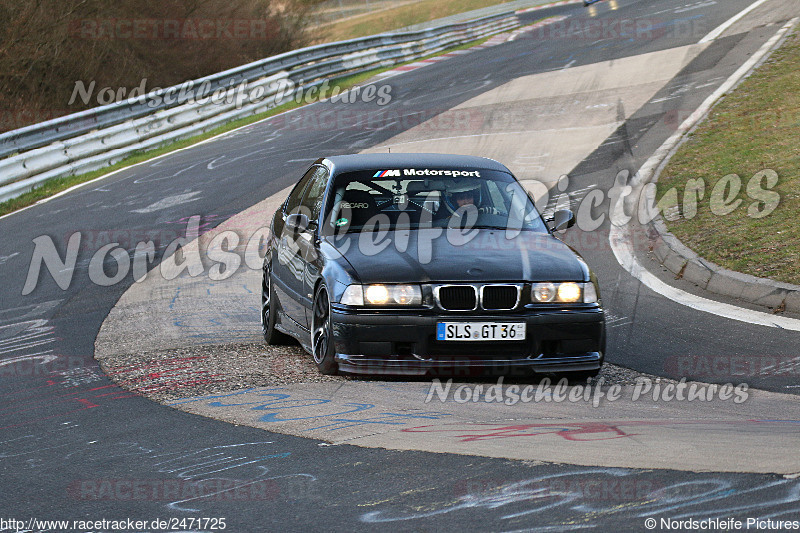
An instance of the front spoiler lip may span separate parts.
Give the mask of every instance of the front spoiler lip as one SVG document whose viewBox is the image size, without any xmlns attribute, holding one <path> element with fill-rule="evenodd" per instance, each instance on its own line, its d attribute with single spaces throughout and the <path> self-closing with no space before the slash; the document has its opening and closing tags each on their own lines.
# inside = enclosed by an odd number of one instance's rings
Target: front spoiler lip
<svg viewBox="0 0 800 533">
<path fill-rule="evenodd" d="M 343 346 L 335 357 L 341 372 L 357 374 L 421 376 L 431 371 L 453 369 L 457 372 L 461 370 L 526 370 L 538 373 L 551 373 L 593 371 L 601 368 L 604 359 L 603 352 L 579 352 L 545 357 L 539 354 L 526 357 L 476 356 L 465 353 L 454 355 L 429 357 L 425 352 L 414 355 L 363 355 L 350 352 Z M 557 324 L 599 324 L 605 326 L 604 311 L 599 305 L 595 304 L 586 308 L 572 309 L 526 309 L 521 312 L 497 314 L 473 313 L 456 316 L 434 314 L 364 313 L 341 312 L 334 307 L 332 314 L 335 337 L 348 337 L 346 330 L 340 329 L 337 333 L 337 328 L 382 327 L 390 329 L 399 326 L 409 328 L 432 327 L 439 321 L 489 320 L 524 321 L 532 328 Z"/>
<path fill-rule="evenodd" d="M 335 358 L 341 372 L 357 374 L 425 375 L 428 371 L 472 368 L 477 369 L 528 369 L 538 373 L 553 373 L 591 371 L 600 369 L 603 362 L 603 355 L 597 351 L 580 355 L 565 357 L 546 357 L 515 359 L 480 358 L 449 357 L 445 359 L 386 358 L 366 357 L 357 355 L 337 354 Z"/>
</svg>

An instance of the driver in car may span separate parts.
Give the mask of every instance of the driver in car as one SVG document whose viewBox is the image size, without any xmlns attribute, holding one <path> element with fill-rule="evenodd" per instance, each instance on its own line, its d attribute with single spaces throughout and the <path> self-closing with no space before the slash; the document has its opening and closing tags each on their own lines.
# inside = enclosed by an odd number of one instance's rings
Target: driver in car
<svg viewBox="0 0 800 533">
<path fill-rule="evenodd" d="M 460 208 L 469 205 L 473 205 L 477 208 L 479 213 L 499 214 L 499 210 L 492 206 L 482 205 L 481 183 L 476 180 L 463 180 L 448 188 L 445 194 L 446 203 L 454 215 Z"/>
</svg>

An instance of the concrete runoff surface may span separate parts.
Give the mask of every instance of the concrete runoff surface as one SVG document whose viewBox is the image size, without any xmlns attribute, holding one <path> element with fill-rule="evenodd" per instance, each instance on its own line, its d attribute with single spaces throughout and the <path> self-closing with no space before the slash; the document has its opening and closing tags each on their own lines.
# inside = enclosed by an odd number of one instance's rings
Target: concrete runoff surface
<svg viewBox="0 0 800 533">
<path fill-rule="evenodd" d="M 427 404 L 432 383 L 348 382 L 253 388 L 166 403 L 179 409 L 228 422 L 323 440 L 335 445 L 345 444 L 392 449 L 450 453 L 593 466 L 787 474 L 800 473 L 800 457 L 795 453 L 800 432 L 800 398 L 750 389 L 746 402 L 737 405 L 731 401 L 653 401 L 652 390 L 636 399 L 636 386 L 622 385 L 617 401 L 600 400 L 597 408 L 588 400 L 555 402 L 544 385 L 541 400 L 513 405 L 484 401 L 496 385 L 485 381 L 478 401 L 460 402 L 471 394 L 454 392 L 460 386 L 474 392 L 477 383 L 453 382 L 445 403 L 435 394 Z M 508 394 L 509 387 L 516 387 L 516 393 L 529 386 L 533 396 L 540 382 L 513 382 L 502 384 L 503 398 L 514 398 Z M 670 380 L 662 380 L 659 386 L 664 387 Z M 564 393 L 568 396 L 575 384 Z"/>
<path fill-rule="evenodd" d="M 651 393 L 634 401 L 634 385 L 624 385 L 618 400 L 593 407 L 591 401 L 535 402 L 509 405 L 482 401 L 462 403 L 435 399 L 425 404 L 430 382 L 342 381 L 228 390 L 209 395 L 166 402 L 179 409 L 233 423 L 290 434 L 369 447 L 440 452 L 599 466 L 793 474 L 800 471 L 800 460 L 795 453 L 800 431 L 800 400 L 793 396 L 751 390 L 745 403 L 653 400 Z M 368 151 L 450 152 L 488 156 L 507 163 L 520 178 L 552 184 L 590 154 L 617 127 L 705 48 L 697 44 L 620 60 L 530 76 L 508 83 L 462 104 L 453 110 L 470 112 L 484 123 L 482 135 L 436 138 L 435 128 L 417 127 Z M 258 318 L 260 271 L 254 263 L 221 282 L 183 274 L 163 276 L 154 271 L 126 292 L 104 322 L 96 342 L 96 357 L 104 364 L 112 355 L 235 342 L 257 342 L 260 338 Z M 216 236 L 228 230 L 238 233 L 242 252 L 250 237 L 265 224 L 285 196 L 286 189 L 235 216 L 189 245 L 184 254 L 206 249 Z M 511 124 L 505 119 L 512 110 L 535 116 L 522 124 Z M 534 118 L 544 99 L 547 108 L 564 110 L 549 116 Z M 548 154 L 535 162 L 519 159 L 520 154 Z M 512 383 L 520 388 L 539 385 L 534 381 Z M 464 384 L 474 390 L 475 383 L 453 383 L 453 389 Z M 147 324 L 150 333 L 142 338 L 142 324 Z M 483 380 L 484 389 L 493 384 Z"/>
</svg>

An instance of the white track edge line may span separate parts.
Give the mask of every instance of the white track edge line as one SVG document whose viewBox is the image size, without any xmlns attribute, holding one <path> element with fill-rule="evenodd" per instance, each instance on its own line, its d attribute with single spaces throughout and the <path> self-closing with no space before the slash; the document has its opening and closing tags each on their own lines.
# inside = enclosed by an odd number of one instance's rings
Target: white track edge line
<svg viewBox="0 0 800 533">
<path fill-rule="evenodd" d="M 609 236 L 609 242 L 616 259 L 621 266 L 644 285 L 659 294 L 671 300 L 694 309 L 738 321 L 759 325 L 795 331 L 800 331 L 800 320 L 774 315 L 704 298 L 671 286 L 659 279 L 639 263 L 634 256 L 627 229 L 617 224 L 612 220 Z M 693 127 L 711 108 L 720 97 L 749 73 L 776 45 L 780 40 L 800 19 L 795 18 L 787 23 L 735 72 L 686 119 L 675 133 L 668 139 L 661 146 L 642 167 L 638 174 L 640 184 L 649 180 L 644 178 L 646 174 L 652 174 L 683 135 Z M 625 196 L 621 196 L 611 213 L 620 213 Z"/>
<path fill-rule="evenodd" d="M 700 40 L 698 44 L 703 44 L 713 40 L 720 36 L 723 32 L 750 12 L 766 2 L 768 0 L 758 0 L 713 30 L 701 40 Z"/>
</svg>

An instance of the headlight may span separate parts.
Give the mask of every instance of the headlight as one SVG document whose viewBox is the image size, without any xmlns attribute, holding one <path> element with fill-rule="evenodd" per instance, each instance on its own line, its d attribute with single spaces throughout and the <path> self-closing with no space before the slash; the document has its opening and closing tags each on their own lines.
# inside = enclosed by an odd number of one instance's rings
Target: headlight
<svg viewBox="0 0 800 533">
<path fill-rule="evenodd" d="M 365 303 L 372 305 L 386 305 L 390 300 L 389 291 L 385 285 L 367 285 L 365 292 Z"/>
<path fill-rule="evenodd" d="M 581 300 L 582 288 L 579 284 L 572 282 L 559 284 L 557 295 L 559 301 L 571 303 L 577 302 Z"/>
<path fill-rule="evenodd" d="M 342 296 L 340 303 L 347 305 L 358 306 L 393 306 L 422 305 L 422 294 L 421 287 L 416 285 L 372 284 L 370 285 L 351 285 L 347 287 Z"/>
<path fill-rule="evenodd" d="M 418 286 L 408 285 L 397 285 L 392 288 L 392 297 L 396 303 L 403 305 L 416 305 L 421 304 L 421 291 Z"/>
<path fill-rule="evenodd" d="M 554 301 L 557 293 L 555 283 L 535 283 L 532 290 L 533 300 L 537 302 L 549 302 Z"/>
<path fill-rule="evenodd" d="M 548 282 L 532 283 L 531 295 L 533 303 L 596 303 L 598 300 L 596 290 L 593 283 L 559 282 L 561 283 Z"/>
</svg>

